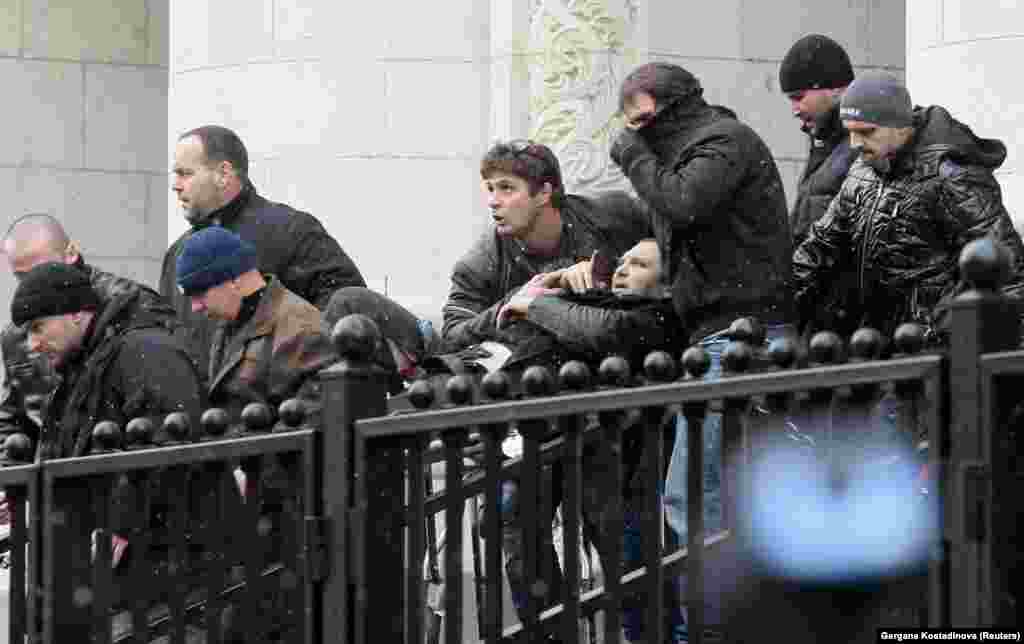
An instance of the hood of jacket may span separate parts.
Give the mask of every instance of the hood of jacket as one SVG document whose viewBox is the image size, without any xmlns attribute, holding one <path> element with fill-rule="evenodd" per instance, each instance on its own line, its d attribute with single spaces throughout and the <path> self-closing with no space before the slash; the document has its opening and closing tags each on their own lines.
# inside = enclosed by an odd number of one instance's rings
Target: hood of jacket
<svg viewBox="0 0 1024 644">
<path fill-rule="evenodd" d="M 975 164 L 993 170 L 1001 166 L 1007 155 L 1006 147 L 1000 140 L 977 137 L 969 127 L 953 118 L 945 108 L 938 106 L 917 107 L 914 112 L 915 137 L 910 160 L 916 165 L 937 165 L 947 160 L 963 164 Z"/>
</svg>

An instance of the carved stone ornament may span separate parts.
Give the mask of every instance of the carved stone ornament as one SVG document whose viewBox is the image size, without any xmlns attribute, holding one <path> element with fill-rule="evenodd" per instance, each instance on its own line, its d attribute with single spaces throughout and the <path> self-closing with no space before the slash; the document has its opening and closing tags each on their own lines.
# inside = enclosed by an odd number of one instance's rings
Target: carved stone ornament
<svg viewBox="0 0 1024 644">
<path fill-rule="evenodd" d="M 537 0 L 530 21 L 530 90 L 531 138 L 552 148 L 561 160 L 563 178 L 570 192 L 598 192 L 629 187 L 628 182 L 609 157 L 611 142 L 623 124 L 618 111 L 618 91 L 621 80 L 637 63 L 636 30 L 639 11 L 637 0 Z"/>
</svg>

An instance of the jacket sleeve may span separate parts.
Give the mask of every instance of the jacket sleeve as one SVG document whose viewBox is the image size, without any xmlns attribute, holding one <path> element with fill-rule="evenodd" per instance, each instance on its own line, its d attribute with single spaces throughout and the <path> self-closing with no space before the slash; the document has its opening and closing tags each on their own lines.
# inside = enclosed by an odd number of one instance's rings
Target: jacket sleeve
<svg viewBox="0 0 1024 644">
<path fill-rule="evenodd" d="M 960 251 L 969 242 L 987 235 L 1004 245 L 1013 255 L 1011 275 L 1004 287 L 1004 293 L 1018 297 L 1024 296 L 1024 244 L 1003 204 L 999 185 L 992 173 L 978 166 L 962 165 L 947 161 L 940 168 L 943 178 L 940 191 L 940 202 L 950 229 L 948 242 L 955 270 Z M 957 280 L 950 280 L 944 298 L 951 296 L 957 288 Z"/>
<path fill-rule="evenodd" d="M 527 320 L 554 335 L 557 342 L 571 351 L 602 354 L 629 353 L 639 344 L 653 348 L 661 347 L 666 344 L 668 336 L 663 322 L 651 307 L 626 310 L 580 304 L 557 296 L 538 296 L 531 302 L 527 312 Z"/>
<path fill-rule="evenodd" d="M 277 405 L 290 398 L 297 398 L 303 402 L 307 423 L 319 424 L 323 404 L 321 386 L 315 377 L 318 372 L 337 361 L 337 354 L 328 335 L 321 330 L 307 327 L 299 331 L 285 334 L 273 349 L 268 380 L 268 402 Z"/>
<path fill-rule="evenodd" d="M 651 206 L 656 213 L 668 218 L 676 229 L 685 229 L 701 218 L 712 216 L 719 204 L 733 194 L 747 174 L 743 170 L 750 163 L 735 135 L 723 132 L 705 137 L 694 144 L 685 156 L 673 166 L 666 165 L 646 146 L 634 146 L 622 161 L 622 167 L 640 197 Z"/>
<path fill-rule="evenodd" d="M 443 322 L 442 335 L 446 351 L 456 351 L 495 336 L 497 315 L 508 294 L 499 294 L 497 261 L 486 251 L 484 239 L 456 264 L 451 277 L 451 288 L 448 299 L 443 308 Z"/>
<path fill-rule="evenodd" d="M 649 205 L 641 199 L 636 198 L 623 191 L 612 191 L 598 197 L 601 209 L 606 214 L 607 220 L 601 224 L 602 232 L 614 246 L 617 254 L 621 255 L 638 242 L 646 237 L 653 237 L 652 211 Z"/>
<path fill-rule="evenodd" d="M 0 394 L 0 447 L 8 436 L 15 433 L 24 433 L 35 441 L 38 436 L 38 426 L 28 415 L 26 407 L 25 393 L 19 385 L 22 375 L 29 377 L 37 376 L 39 367 L 29 355 L 26 350 L 18 345 L 24 341 L 24 335 L 12 324 L 8 324 L 0 334 L 0 347 L 2 347 L 3 375 L 3 385 Z"/>
<path fill-rule="evenodd" d="M 808 321 L 813 314 L 823 289 L 827 288 L 837 266 L 846 264 L 850 242 L 851 233 L 850 202 L 852 198 L 841 191 L 831 202 L 825 214 L 817 221 L 812 224 L 807 237 L 794 252 L 792 264 L 792 289 L 798 312 L 802 322 Z"/>
<path fill-rule="evenodd" d="M 133 332 L 134 338 L 125 344 L 118 354 L 116 366 L 112 373 L 116 379 L 112 384 L 119 394 L 120 409 L 110 411 L 107 417 L 126 423 L 137 417 L 150 417 L 159 425 L 165 415 L 175 412 L 185 412 L 190 418 L 193 432 L 198 431 L 198 423 L 205 400 L 198 374 L 186 351 L 177 344 L 166 331 L 144 331 Z"/>
<path fill-rule="evenodd" d="M 305 213 L 294 213 L 293 233 L 287 242 L 294 245 L 294 250 L 282 273 L 278 276 L 286 287 L 313 304 L 322 311 L 326 308 L 331 295 L 339 288 L 347 286 L 366 286 L 365 280 L 353 261 L 345 252 L 335 238 L 328 233 L 320 223 Z"/>
</svg>

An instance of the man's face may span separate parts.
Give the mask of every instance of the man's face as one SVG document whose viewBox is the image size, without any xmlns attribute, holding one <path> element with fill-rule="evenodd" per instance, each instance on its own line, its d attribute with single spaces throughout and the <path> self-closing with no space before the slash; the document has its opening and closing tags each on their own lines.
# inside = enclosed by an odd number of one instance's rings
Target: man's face
<svg viewBox="0 0 1024 644">
<path fill-rule="evenodd" d="M 241 308 L 242 296 L 234 281 L 228 281 L 216 286 L 212 287 L 204 292 L 190 297 L 192 311 L 196 313 L 202 312 L 208 317 L 216 320 L 231 321 L 236 319 Z"/>
<path fill-rule="evenodd" d="M 550 198 L 550 189 L 547 184 L 532 197 L 529 193 L 529 185 L 525 179 L 508 173 L 496 172 L 483 180 L 482 185 L 487 197 L 487 202 L 495 224 L 495 230 L 500 237 L 526 239 L 533 230 L 542 208 Z"/>
<path fill-rule="evenodd" d="M 835 105 L 841 93 L 839 89 L 819 89 L 799 90 L 787 93 L 793 115 L 801 121 L 801 130 L 812 135 L 818 119 L 829 112 Z"/>
<path fill-rule="evenodd" d="M 849 132 L 851 148 L 860 150 L 861 159 L 876 169 L 885 170 L 891 160 L 909 139 L 911 128 L 900 128 L 886 127 L 860 121 L 846 120 L 843 124 Z"/>
<path fill-rule="evenodd" d="M 172 190 L 177 196 L 186 218 L 190 221 L 200 220 L 227 203 L 224 197 L 224 178 L 223 169 L 209 164 L 201 141 L 198 137 L 190 136 L 178 142 L 175 153 Z"/>
<path fill-rule="evenodd" d="M 631 130 L 637 131 L 650 124 L 658 114 L 658 111 L 655 99 L 646 92 L 639 92 L 624 104 L 623 108 L 623 112 L 625 123 L 625 127 Z"/>
<path fill-rule="evenodd" d="M 28 350 L 33 353 L 38 353 L 46 357 L 54 368 L 58 368 L 64 364 L 69 356 L 81 346 L 85 330 L 81 314 L 72 313 L 39 318 L 28 323 Z"/>
<path fill-rule="evenodd" d="M 640 290 L 654 288 L 658 283 L 661 270 L 660 254 L 657 244 L 654 240 L 642 240 L 623 255 L 617 268 L 612 277 L 612 288 L 616 290 L 621 289 Z"/>
<path fill-rule="evenodd" d="M 41 237 L 37 237 L 20 241 L 16 243 L 8 242 L 4 248 L 10 269 L 15 278 L 20 281 L 24 274 L 40 264 L 52 262 L 73 263 L 77 256 L 55 251 L 51 240 Z"/>
</svg>

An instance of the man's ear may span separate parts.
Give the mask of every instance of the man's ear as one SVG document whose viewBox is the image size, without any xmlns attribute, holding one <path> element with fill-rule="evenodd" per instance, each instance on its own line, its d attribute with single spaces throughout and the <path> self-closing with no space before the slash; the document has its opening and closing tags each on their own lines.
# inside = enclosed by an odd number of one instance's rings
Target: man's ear
<svg viewBox="0 0 1024 644">
<path fill-rule="evenodd" d="M 553 193 L 553 188 L 550 182 L 544 182 L 544 183 L 538 192 L 538 196 L 541 197 L 540 205 L 551 204 L 552 197 Z"/>
</svg>

